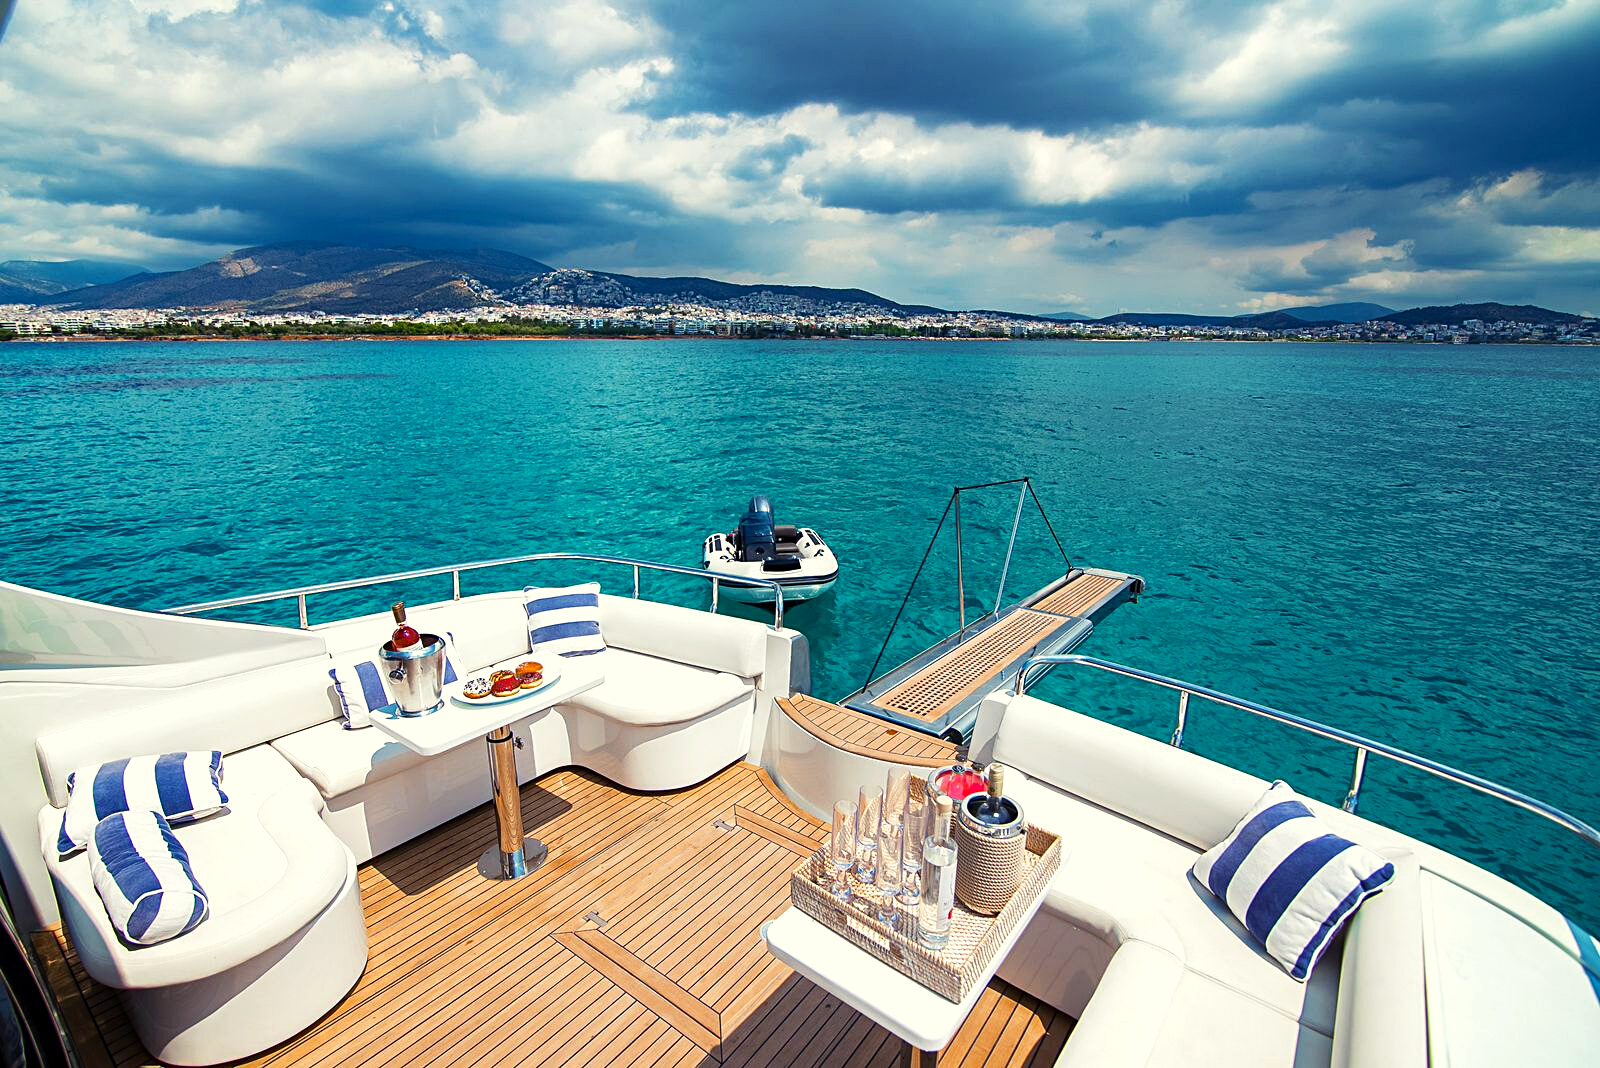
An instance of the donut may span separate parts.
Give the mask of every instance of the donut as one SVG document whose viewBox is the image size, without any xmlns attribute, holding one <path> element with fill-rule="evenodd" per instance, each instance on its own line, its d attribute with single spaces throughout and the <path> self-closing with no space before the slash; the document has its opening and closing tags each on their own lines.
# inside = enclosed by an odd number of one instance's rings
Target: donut
<svg viewBox="0 0 1600 1068">
<path fill-rule="evenodd" d="M 516 672 L 519 676 L 529 674 L 542 674 L 543 666 L 541 663 L 530 660 L 517 665 Z"/>
<path fill-rule="evenodd" d="M 491 683 L 486 679 L 480 677 L 472 679 L 463 685 L 462 693 L 464 697 L 475 700 L 489 696 L 492 689 Z"/>
<path fill-rule="evenodd" d="M 542 684 L 543 678 L 542 672 L 538 671 L 519 673 L 517 678 L 522 689 L 533 689 Z"/>
<path fill-rule="evenodd" d="M 492 672 L 489 677 L 491 682 L 497 682 L 514 677 L 516 673 L 511 671 L 502 669 Z"/>
<path fill-rule="evenodd" d="M 494 696 L 504 696 L 518 692 L 520 688 L 520 684 L 514 675 L 492 682 L 492 692 Z"/>
</svg>

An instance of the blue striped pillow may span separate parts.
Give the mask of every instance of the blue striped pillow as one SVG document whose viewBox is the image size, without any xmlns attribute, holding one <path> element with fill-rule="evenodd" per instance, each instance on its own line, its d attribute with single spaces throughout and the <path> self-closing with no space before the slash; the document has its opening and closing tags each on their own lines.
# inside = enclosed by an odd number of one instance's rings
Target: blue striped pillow
<svg viewBox="0 0 1600 1068">
<path fill-rule="evenodd" d="M 1380 891 L 1394 873 L 1393 865 L 1377 854 L 1329 831 L 1285 782 L 1275 781 L 1224 840 L 1198 858 L 1191 871 L 1197 880 L 1225 904 L 1271 956 L 1296 980 L 1304 981 L 1337 930 L 1365 898 Z"/>
<path fill-rule="evenodd" d="M 92 880 L 116 932 L 129 945 L 150 945 L 182 935 L 200 923 L 207 915 L 209 899 L 195 878 L 185 850 L 162 815 L 153 811 L 126 811 L 109 816 L 96 826 L 88 848 Z"/>
<path fill-rule="evenodd" d="M 563 588 L 526 587 L 524 591 L 530 650 L 547 655 L 576 656 L 603 652 L 607 649 L 601 632 L 599 610 L 599 583 L 592 582 Z"/>
<path fill-rule="evenodd" d="M 69 795 L 57 844 L 60 855 L 65 857 L 86 847 L 97 825 L 108 816 L 130 810 L 157 810 L 172 824 L 201 818 L 223 809 L 229 800 L 222 788 L 222 752 L 202 751 L 127 758 L 76 769 L 67 778 Z"/>
<path fill-rule="evenodd" d="M 335 694 L 340 704 L 345 729 L 353 730 L 371 726 L 371 711 L 395 702 L 386 677 L 386 671 L 377 657 L 338 664 L 329 671 Z M 447 685 L 457 680 L 456 657 L 451 635 L 446 634 L 443 639 L 445 646 L 445 658 L 443 684 Z"/>
</svg>

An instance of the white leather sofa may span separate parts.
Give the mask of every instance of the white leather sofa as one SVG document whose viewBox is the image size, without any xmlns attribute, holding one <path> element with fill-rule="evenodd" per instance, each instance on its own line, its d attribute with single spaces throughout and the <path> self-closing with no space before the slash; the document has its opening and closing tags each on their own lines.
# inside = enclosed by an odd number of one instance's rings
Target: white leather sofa
<svg viewBox="0 0 1600 1068">
<path fill-rule="evenodd" d="M 748 755 L 758 710 L 770 709 L 769 674 L 779 696 L 789 693 L 789 642 L 802 639 L 790 632 L 781 636 L 763 624 L 644 600 L 600 595 L 605 683 L 567 703 L 524 717 L 511 725 L 519 741 L 518 775 L 525 782 L 564 766 L 581 765 L 634 790 L 664 790 L 687 786 Z M 278 737 L 271 744 L 324 795 L 327 822 L 362 862 L 490 799 L 485 748 L 474 741 L 431 759 L 420 757 L 374 728 L 344 731 L 324 669 L 322 703 L 324 721 Z M 465 675 L 530 655 L 521 592 L 515 591 L 418 608 L 411 621 L 425 632 L 451 634 Z M 385 639 L 393 625 L 385 613 L 319 629 L 335 655 L 369 652 Z M 545 665 L 559 672 L 559 659 Z"/>
<path fill-rule="evenodd" d="M 172 829 L 188 853 L 196 879 L 208 894 L 209 914 L 191 933 L 155 945 L 130 947 L 117 937 L 94 887 L 86 851 L 59 860 L 55 848 L 62 810 L 48 805 L 38 814 L 41 849 L 54 882 L 64 924 L 88 974 L 119 992 L 142 1043 L 160 1061 L 180 1065 L 212 1064 L 248 1056 L 294 1035 L 324 1014 L 356 983 L 367 961 L 367 937 L 359 899 L 355 858 L 322 821 L 319 794 L 269 746 L 259 745 L 225 756 L 223 781 L 230 800 L 228 811 Z M 39 743 L 52 766 L 65 754 L 61 738 Z"/>
<path fill-rule="evenodd" d="M 1365 903 L 1304 984 L 1294 981 L 1266 956 L 1232 915 L 1188 873 L 1197 856 L 1225 836 L 1269 784 L 1230 768 L 1037 699 L 999 695 L 986 700 L 974 733 L 973 756 L 1010 766 L 1006 791 L 1018 799 L 1028 819 L 1063 836 L 1064 862 L 1033 925 L 998 974 L 1080 1019 L 1057 1064 L 1101 1068 L 1168 1065 L 1190 1068 L 1239 1064 L 1426 1066 L 1428 1057 L 1418 865 L 1404 838 L 1396 834 L 1373 840 L 1365 823 L 1313 802 L 1317 815 L 1394 859 L 1398 874 L 1385 891 Z M 1364 981 L 1344 987 L 1340 975 L 1357 969 Z"/>
</svg>

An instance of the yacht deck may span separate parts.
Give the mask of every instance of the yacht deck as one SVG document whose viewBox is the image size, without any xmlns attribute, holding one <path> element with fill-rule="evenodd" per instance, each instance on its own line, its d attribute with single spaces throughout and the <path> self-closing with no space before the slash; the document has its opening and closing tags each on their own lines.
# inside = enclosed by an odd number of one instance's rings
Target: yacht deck
<svg viewBox="0 0 1600 1068">
<path fill-rule="evenodd" d="M 887 1065 L 900 1063 L 905 1044 L 769 956 L 759 936 L 759 925 L 788 908 L 788 873 L 826 834 L 824 826 L 786 802 L 764 771 L 742 762 L 683 792 L 649 794 L 628 791 L 584 770 L 559 771 L 521 788 L 525 826 L 550 847 L 549 863 L 518 882 L 488 882 L 477 875 L 476 860 L 495 832 L 492 809 L 483 806 L 360 867 L 360 885 L 370 944 L 370 961 L 356 986 L 333 1011 L 302 1034 L 246 1063 L 273 1066 L 430 1063 Z M 996 979 L 940 1059 L 945 1065 L 1052 1065 L 1073 1026 L 1071 1018 Z M 86 976 L 58 926 L 33 938 L 88 1067 L 154 1065 L 134 1034 L 115 995 Z"/>
</svg>

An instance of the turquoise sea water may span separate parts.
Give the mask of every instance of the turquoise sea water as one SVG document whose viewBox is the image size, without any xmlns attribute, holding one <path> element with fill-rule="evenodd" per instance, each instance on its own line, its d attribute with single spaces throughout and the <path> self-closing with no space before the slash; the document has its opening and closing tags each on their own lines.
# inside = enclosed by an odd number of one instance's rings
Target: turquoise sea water
<svg viewBox="0 0 1600 1068">
<path fill-rule="evenodd" d="M 812 637 L 816 692 L 837 698 L 863 682 L 953 486 L 1030 474 L 1073 561 L 1143 574 L 1150 592 L 1103 623 L 1083 650 L 1209 685 L 1407 747 L 1528 792 L 1600 824 L 1600 657 L 1600 350 L 1577 348 L 1199 344 L 840 342 L 364 342 L 1 345 L 0 578 L 53 591 L 148 609 L 302 584 L 540 551 L 587 550 L 697 565 L 702 536 L 731 526 L 752 491 L 772 495 L 781 521 L 817 526 L 835 547 L 845 571 L 834 596 L 791 609 L 788 622 Z M 1431 838 L 1535 890 L 1593 929 L 1600 921 L 1600 853 L 1539 819 L 1374 760 L 1361 812 Z M 1346 751 L 1197 702 L 1186 739 L 1192 748 L 1337 802 L 1351 767 Z M 1035 691 L 1161 738 L 1172 728 L 1173 695 L 1057 673 Z M 1016 497 L 999 489 L 965 506 L 969 612 L 993 601 Z M 957 615 L 949 537 L 937 544 L 884 665 L 953 630 Z M 1007 601 L 1060 573 L 1063 564 L 1035 511 L 1025 514 Z M 313 599 L 313 620 L 384 608 L 392 591 L 416 602 L 449 596 L 448 578 Z M 582 570 L 550 566 L 465 577 L 464 592 L 579 577 Z M 646 594 L 703 605 L 703 584 L 647 576 Z M 290 624 L 293 604 L 252 615 Z M 602 573 L 614 593 L 627 591 L 630 575 Z"/>
</svg>

